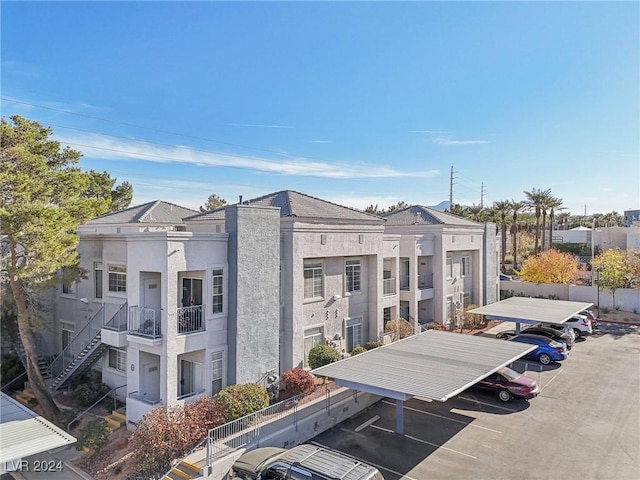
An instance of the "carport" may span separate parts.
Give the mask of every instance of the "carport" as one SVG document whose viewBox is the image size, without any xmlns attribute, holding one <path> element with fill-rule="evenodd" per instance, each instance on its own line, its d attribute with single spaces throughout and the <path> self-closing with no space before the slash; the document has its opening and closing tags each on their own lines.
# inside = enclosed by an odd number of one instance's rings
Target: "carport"
<svg viewBox="0 0 640 480">
<path fill-rule="evenodd" d="M 526 297 L 513 297 L 488 305 L 469 310 L 468 313 L 485 315 L 487 319 L 501 321 L 516 322 L 516 333 L 520 333 L 520 324 L 535 324 L 539 323 L 562 324 L 583 310 L 587 309 L 593 305 L 593 303 L 545 299 Z"/>
<path fill-rule="evenodd" d="M 396 403 L 396 433 L 404 434 L 403 413 L 403 402 L 413 397 L 443 402 L 465 390 L 484 378 L 536 348 L 531 345 L 457 333 L 429 330 L 423 333 L 362 353 L 316 369 L 311 372 L 316 375 L 333 378 L 337 385 L 394 399 Z"/>
</svg>

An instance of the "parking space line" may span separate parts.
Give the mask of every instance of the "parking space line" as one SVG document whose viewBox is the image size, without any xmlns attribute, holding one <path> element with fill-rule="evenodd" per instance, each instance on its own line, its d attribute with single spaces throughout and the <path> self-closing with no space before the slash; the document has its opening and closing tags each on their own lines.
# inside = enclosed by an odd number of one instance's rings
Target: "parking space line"
<svg viewBox="0 0 640 480">
<path fill-rule="evenodd" d="M 385 467 L 381 465 L 360 459 L 352 456 L 354 458 L 360 461 L 368 464 L 375 467 L 379 470 L 383 470 L 394 474 L 400 477 L 400 479 L 415 480 L 419 480 L 415 478 L 407 475 L 402 474 L 402 473 Z M 314 441 L 310 442 L 311 443 L 322 448 L 331 448 L 329 447 Z M 376 427 L 383 430 L 387 430 L 380 427 Z"/>
<path fill-rule="evenodd" d="M 557 374 L 550 379 L 544 386 L 541 386 L 540 390 L 540 394 L 542 394 L 542 391 L 555 380 L 555 378 L 561 374 L 563 370 L 560 370 Z"/>
<path fill-rule="evenodd" d="M 433 413 L 424 411 L 410 407 L 404 406 L 403 409 L 412 411 L 423 414 L 428 415 L 434 416 L 440 418 L 454 422 L 460 423 L 469 426 L 485 430 L 496 433 L 500 434 L 503 432 L 486 427 L 469 423 L 454 419 L 448 417 Z M 383 400 L 382 403 L 384 403 L 395 406 L 395 403 L 390 402 L 386 400 Z"/>
<path fill-rule="evenodd" d="M 471 402 L 496 408 L 504 410 L 511 412 L 517 412 L 518 410 L 511 409 L 503 406 L 485 402 L 476 399 L 459 395 L 455 398 L 457 398 Z"/>
<path fill-rule="evenodd" d="M 359 432 L 365 428 L 379 420 L 381 418 L 377 415 L 366 421 L 357 427 L 355 429 L 356 432 Z"/>
</svg>

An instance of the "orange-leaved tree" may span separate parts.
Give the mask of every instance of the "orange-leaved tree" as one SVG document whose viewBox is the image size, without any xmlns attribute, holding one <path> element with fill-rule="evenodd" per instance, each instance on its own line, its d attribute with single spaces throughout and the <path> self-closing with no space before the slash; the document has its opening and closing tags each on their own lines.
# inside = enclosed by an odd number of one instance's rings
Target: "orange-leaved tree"
<svg viewBox="0 0 640 480">
<path fill-rule="evenodd" d="M 578 258 L 571 254 L 562 252 L 555 249 L 549 249 L 527 258 L 523 263 L 520 273 L 522 280 L 535 283 L 544 283 L 567 284 L 577 281 L 579 268 Z"/>
</svg>

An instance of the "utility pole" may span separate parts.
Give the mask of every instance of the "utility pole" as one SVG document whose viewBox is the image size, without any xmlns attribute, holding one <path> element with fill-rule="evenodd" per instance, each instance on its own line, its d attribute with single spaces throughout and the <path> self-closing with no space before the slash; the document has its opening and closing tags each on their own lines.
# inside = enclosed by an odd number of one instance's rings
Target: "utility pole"
<svg viewBox="0 0 640 480">
<path fill-rule="evenodd" d="M 455 184 L 454 179 L 454 171 L 453 166 L 451 166 L 450 175 L 450 181 L 449 202 L 449 208 L 450 212 L 453 205 L 453 185 Z"/>
<path fill-rule="evenodd" d="M 481 184 L 481 192 L 480 203 L 480 207 L 482 210 L 484 203 L 484 197 L 485 189 L 483 181 Z"/>
</svg>

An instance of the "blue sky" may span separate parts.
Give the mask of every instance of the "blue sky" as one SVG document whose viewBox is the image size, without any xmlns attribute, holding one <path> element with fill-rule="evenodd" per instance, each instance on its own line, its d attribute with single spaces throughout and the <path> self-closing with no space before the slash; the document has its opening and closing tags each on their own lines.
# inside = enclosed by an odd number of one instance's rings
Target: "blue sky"
<svg viewBox="0 0 640 480">
<path fill-rule="evenodd" d="M 231 202 L 289 188 L 358 209 L 374 203 L 383 208 L 401 201 L 431 206 L 449 198 L 451 167 L 454 171 L 453 202 L 469 205 L 496 201 L 525 199 L 524 190 L 549 189 L 573 215 L 640 209 L 640 6 L 639 2 L 6 2 L 1 2 L 2 51 L 2 116 L 17 113 L 52 127 L 59 140 L 83 152 L 82 168 L 105 171 L 134 185 L 134 204 L 160 199 L 197 209 L 212 192 Z"/>
</svg>

